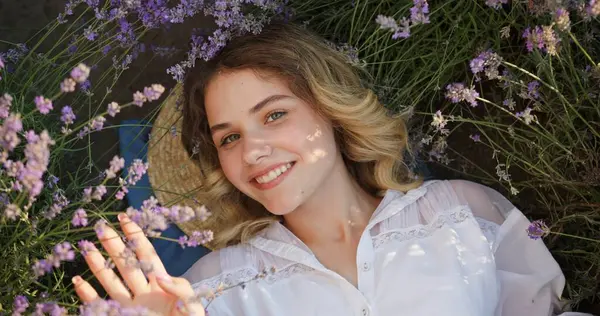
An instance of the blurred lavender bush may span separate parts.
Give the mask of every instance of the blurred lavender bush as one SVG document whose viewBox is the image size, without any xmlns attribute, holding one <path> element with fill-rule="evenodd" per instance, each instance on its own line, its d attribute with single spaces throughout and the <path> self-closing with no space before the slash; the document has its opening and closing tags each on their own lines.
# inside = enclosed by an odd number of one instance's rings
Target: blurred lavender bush
<svg viewBox="0 0 600 316">
<path fill-rule="evenodd" d="M 581 311 L 600 314 L 600 52 L 599 29 L 600 0 L 548 0 L 512 1 L 508 0 L 404 1 L 355 0 L 343 1 L 291 0 L 290 5 L 298 19 L 336 43 L 342 43 L 356 65 L 371 75 L 365 80 L 375 91 L 384 104 L 394 110 L 405 112 L 411 123 L 411 142 L 414 158 L 427 161 L 436 178 L 461 177 L 490 185 L 502 192 L 534 221 L 526 233 L 533 239 L 543 238 L 561 265 L 567 277 L 566 297 Z"/>
<path fill-rule="evenodd" d="M 71 285 L 71 277 L 78 273 L 93 283 L 92 277 L 80 255 L 95 249 L 95 233 L 116 221 L 115 215 L 125 209 L 123 198 L 147 170 L 148 165 L 137 159 L 129 166 L 125 166 L 123 158 L 115 156 L 100 174 L 93 172 L 91 154 L 92 134 L 119 127 L 105 124 L 124 109 L 131 106 L 143 107 L 169 93 L 163 85 L 156 83 L 139 89 L 127 100 L 110 100 L 111 92 L 123 83 L 119 80 L 137 58 L 145 53 L 157 57 L 177 57 L 182 50 L 186 52 L 183 60 L 175 61 L 165 72 L 177 81 L 182 80 L 185 72 L 198 60 L 211 58 L 231 37 L 250 32 L 259 32 L 272 15 L 288 16 L 282 1 L 258 0 L 243 1 L 153 0 L 74 0 L 67 3 L 64 12 L 26 43 L 6 43 L 10 48 L 0 54 L 0 195 L 2 203 L 0 210 L 0 314 L 61 315 L 90 312 L 79 306 Z M 195 208 L 177 206 L 163 207 L 152 197 L 139 210 L 130 207 L 126 210 L 130 217 L 139 223 L 147 235 L 158 238 L 169 222 L 181 222 L 196 218 L 207 218 L 208 210 L 200 205 Z M 198 15 L 212 18 L 214 25 L 211 29 L 195 29 L 189 35 L 189 47 L 162 47 L 148 41 L 153 31 L 166 31 Z M 199 232 L 197 241 L 193 235 L 184 246 L 195 246 L 210 240 L 211 232 Z M 119 307 L 115 306 L 113 312 L 119 313 Z M 132 264 L 140 264 L 132 257 Z"/>
</svg>

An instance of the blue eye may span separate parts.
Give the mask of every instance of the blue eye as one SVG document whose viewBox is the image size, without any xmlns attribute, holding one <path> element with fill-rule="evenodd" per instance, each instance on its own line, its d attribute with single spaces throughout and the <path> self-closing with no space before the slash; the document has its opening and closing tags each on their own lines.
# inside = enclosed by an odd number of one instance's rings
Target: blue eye
<svg viewBox="0 0 600 316">
<path fill-rule="evenodd" d="M 221 141 L 221 145 L 225 145 L 234 141 L 238 139 L 239 138 L 239 134 L 232 134 L 222 139 L 224 140 Z"/>
<path fill-rule="evenodd" d="M 270 122 L 278 119 L 286 115 L 288 113 L 284 111 L 277 111 L 270 113 L 267 117 L 267 122 Z"/>
</svg>

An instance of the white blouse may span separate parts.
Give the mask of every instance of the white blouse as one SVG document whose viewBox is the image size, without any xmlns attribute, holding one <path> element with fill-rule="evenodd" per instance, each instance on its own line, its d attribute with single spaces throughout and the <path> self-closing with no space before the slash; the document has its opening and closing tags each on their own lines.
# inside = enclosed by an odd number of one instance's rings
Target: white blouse
<svg viewBox="0 0 600 316">
<path fill-rule="evenodd" d="M 435 315 L 468 315 L 541 316 L 554 315 L 562 305 L 559 299 L 565 282 L 562 272 L 542 241 L 529 239 L 526 232 L 529 222 L 505 197 L 490 188 L 469 181 L 454 180 L 450 181 L 428 181 L 418 188 L 405 193 L 389 190 L 372 216 L 360 240 L 357 251 L 358 287 L 354 286 L 341 276 L 322 265 L 307 247 L 283 225 L 276 222 L 249 242 L 210 253 L 194 264 L 184 275 L 197 291 L 219 292 L 216 296 L 204 301 L 210 316 L 261 316 L 354 315 L 358 316 Z M 275 267 L 275 272 L 256 279 L 257 274 Z M 561 315 L 575 315 L 580 313 L 564 313 Z"/>
</svg>

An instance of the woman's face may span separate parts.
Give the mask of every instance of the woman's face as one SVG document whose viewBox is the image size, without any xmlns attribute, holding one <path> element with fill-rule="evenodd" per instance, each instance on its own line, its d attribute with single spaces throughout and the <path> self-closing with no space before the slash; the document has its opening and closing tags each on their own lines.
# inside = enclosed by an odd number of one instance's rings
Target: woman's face
<svg viewBox="0 0 600 316">
<path fill-rule="evenodd" d="M 336 163 L 343 163 L 339 157 L 331 124 L 316 113 L 311 106 L 293 94 L 284 81 L 272 76 L 267 79 L 259 77 L 252 69 L 221 73 L 211 80 L 205 91 L 205 103 L 208 120 L 212 133 L 212 138 L 217 148 L 221 167 L 228 180 L 240 191 L 260 203 L 273 214 L 284 215 L 294 210 L 313 194 L 333 171 Z"/>
</svg>

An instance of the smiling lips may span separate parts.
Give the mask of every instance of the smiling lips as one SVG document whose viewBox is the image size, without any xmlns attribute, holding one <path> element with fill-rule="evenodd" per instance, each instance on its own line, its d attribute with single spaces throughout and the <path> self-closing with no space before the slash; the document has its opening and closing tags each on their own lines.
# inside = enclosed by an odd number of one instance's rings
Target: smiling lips
<svg viewBox="0 0 600 316">
<path fill-rule="evenodd" d="M 258 188 L 262 190 L 270 189 L 274 187 L 282 181 L 289 173 L 290 169 L 294 166 L 295 162 L 291 162 L 289 163 L 283 164 L 279 166 L 260 176 L 254 178 L 251 182 Z"/>
</svg>

